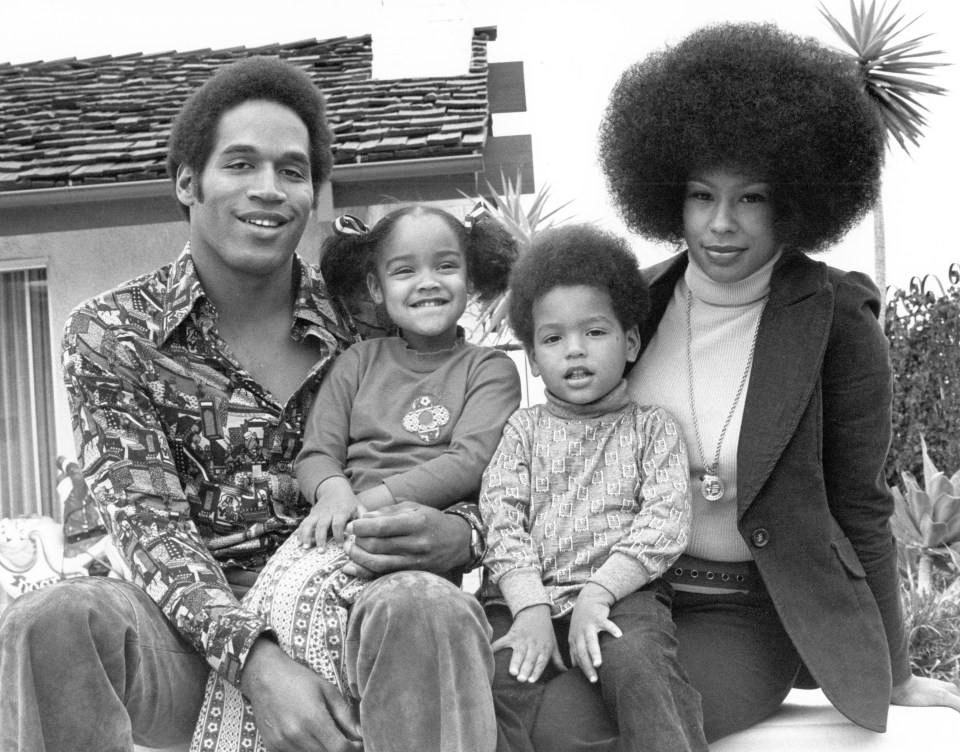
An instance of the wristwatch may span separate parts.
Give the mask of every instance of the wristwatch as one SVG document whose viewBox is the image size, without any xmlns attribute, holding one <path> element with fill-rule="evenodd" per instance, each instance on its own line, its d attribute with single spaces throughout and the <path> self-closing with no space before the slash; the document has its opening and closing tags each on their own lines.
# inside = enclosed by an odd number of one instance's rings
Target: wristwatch
<svg viewBox="0 0 960 752">
<path fill-rule="evenodd" d="M 482 563 L 486 550 L 485 542 L 484 538 L 476 527 L 471 524 L 470 552 L 471 556 L 470 560 L 467 565 L 467 569 L 472 569 L 478 566 Z"/>
<path fill-rule="evenodd" d="M 475 515 L 461 509 L 453 508 L 445 510 L 445 514 L 451 514 L 459 517 L 463 519 L 469 524 L 471 532 L 470 537 L 470 558 L 464 567 L 464 571 L 469 571 L 477 567 L 482 563 L 486 550 L 486 540 L 479 526 L 479 521 Z"/>
</svg>

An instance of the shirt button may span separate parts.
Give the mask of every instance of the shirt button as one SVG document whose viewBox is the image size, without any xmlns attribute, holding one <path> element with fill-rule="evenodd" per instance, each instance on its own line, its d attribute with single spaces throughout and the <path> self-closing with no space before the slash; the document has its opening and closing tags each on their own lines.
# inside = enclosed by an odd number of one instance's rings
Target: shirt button
<svg viewBox="0 0 960 752">
<path fill-rule="evenodd" d="M 754 530 L 751 536 L 752 543 L 757 547 L 761 548 L 767 545 L 770 539 L 770 536 L 767 530 L 763 528 L 759 528 Z"/>
</svg>

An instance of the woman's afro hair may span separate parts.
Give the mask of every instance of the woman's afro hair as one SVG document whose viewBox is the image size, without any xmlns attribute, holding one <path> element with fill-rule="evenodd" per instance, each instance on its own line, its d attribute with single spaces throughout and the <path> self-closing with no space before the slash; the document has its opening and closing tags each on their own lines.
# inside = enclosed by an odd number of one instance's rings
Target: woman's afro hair
<svg viewBox="0 0 960 752">
<path fill-rule="evenodd" d="M 624 329 L 642 325 L 649 313 L 650 305 L 648 286 L 640 271 L 637 258 L 624 239 L 590 224 L 572 224 L 546 230 L 535 235 L 530 249 L 517 260 L 510 275 L 509 320 L 512 329 L 527 350 L 532 350 L 534 339 L 533 309 L 536 302 L 557 287 L 588 286 L 600 289 L 609 293 L 614 313 Z"/>
<path fill-rule="evenodd" d="M 399 221 L 408 216 L 426 216 L 435 217 L 444 222 L 458 239 L 466 260 L 468 278 L 478 299 L 482 301 L 491 300 L 506 290 L 509 274 L 518 253 L 516 240 L 500 222 L 490 215 L 484 215 L 474 221 L 471 228 L 467 228 L 464 222 L 441 208 L 423 205 L 410 205 L 395 210 L 385 216 L 365 235 L 333 235 L 324 240 L 321 250 L 321 273 L 331 294 L 345 298 L 366 296 L 366 274 L 375 270 L 377 248 L 388 239 Z"/>
<path fill-rule="evenodd" d="M 331 149 L 333 137 L 328 124 L 323 96 L 317 86 L 303 70 L 276 57 L 252 56 L 221 68 L 187 99 L 172 125 L 168 146 L 167 171 L 173 181 L 181 164 L 189 166 L 198 175 L 202 172 L 214 146 L 220 119 L 225 112 L 250 100 L 268 100 L 288 107 L 304 122 L 309 134 L 311 177 L 316 202 L 320 188 L 331 172 L 333 160 Z"/>
<path fill-rule="evenodd" d="M 826 249 L 861 219 L 876 201 L 884 153 L 884 136 L 878 112 L 869 99 L 855 61 L 816 42 L 784 32 L 772 24 L 728 23 L 701 28 L 674 46 L 656 52 L 625 70 L 612 92 L 600 129 L 599 153 L 608 188 L 628 227 L 647 238 L 681 244 L 685 184 L 696 171 L 727 168 L 770 184 L 778 234 L 791 248 L 808 252 Z"/>
</svg>

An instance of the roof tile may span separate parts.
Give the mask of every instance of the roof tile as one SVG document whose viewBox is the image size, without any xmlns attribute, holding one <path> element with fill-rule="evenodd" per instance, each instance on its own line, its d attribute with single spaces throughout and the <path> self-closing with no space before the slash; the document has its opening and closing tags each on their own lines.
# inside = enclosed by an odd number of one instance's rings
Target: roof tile
<svg viewBox="0 0 960 752">
<path fill-rule="evenodd" d="M 164 160 L 171 121 L 184 99 L 219 67 L 254 54 L 276 55 L 304 69 L 324 92 L 335 138 L 334 157 L 337 163 L 419 158 L 482 152 L 487 133 L 488 109 L 486 83 L 488 30 L 477 29 L 474 36 L 469 74 L 373 81 L 371 36 L 312 39 L 252 48 L 207 49 L 34 62 L 15 65 L 0 63 L 0 190 L 32 189 L 57 185 L 131 181 L 165 176 Z"/>
</svg>

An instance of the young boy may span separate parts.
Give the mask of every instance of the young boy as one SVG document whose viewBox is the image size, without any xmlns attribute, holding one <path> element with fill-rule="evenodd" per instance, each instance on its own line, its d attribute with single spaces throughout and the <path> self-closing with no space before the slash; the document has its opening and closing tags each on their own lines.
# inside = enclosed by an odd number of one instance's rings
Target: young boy
<svg viewBox="0 0 960 752">
<path fill-rule="evenodd" d="M 674 419 L 660 408 L 638 406 L 628 398 L 623 377 L 626 365 L 636 359 L 641 346 L 638 329 L 649 308 L 648 292 L 635 258 L 623 240 L 585 224 L 543 232 L 515 266 L 510 279 L 510 323 L 528 353 L 533 374 L 541 376 L 547 388 L 547 404 L 518 410 L 509 420 L 494 458 L 484 473 L 480 504 L 487 536 L 486 579 L 481 595 L 493 629 L 496 664 L 494 687 L 501 738 L 511 750 L 533 750 L 529 736 L 546 682 L 565 669 L 562 653 L 569 647 L 570 664 L 599 686 L 611 714 L 620 727 L 621 749 L 706 750 L 699 699 L 678 663 L 670 611 L 672 591 L 659 577 L 686 546 L 690 519 L 687 454 Z"/>
</svg>

